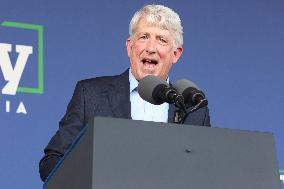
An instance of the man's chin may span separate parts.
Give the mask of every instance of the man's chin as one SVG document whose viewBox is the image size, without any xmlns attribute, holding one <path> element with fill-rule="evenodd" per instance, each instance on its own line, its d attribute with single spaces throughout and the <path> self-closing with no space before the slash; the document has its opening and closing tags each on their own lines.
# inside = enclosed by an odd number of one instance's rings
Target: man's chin
<svg viewBox="0 0 284 189">
<path fill-rule="evenodd" d="M 146 73 L 141 73 L 137 76 L 139 77 L 135 79 L 140 80 L 149 75 L 155 75 L 156 76 L 155 72 L 148 72 Z"/>
<path fill-rule="evenodd" d="M 140 80 L 149 75 L 153 75 L 160 78 L 160 79 L 164 79 L 162 78 L 161 77 L 158 73 L 154 72 L 145 72 L 147 73 L 144 72 L 143 74 L 139 74 L 139 78 L 141 78 L 137 80 Z M 136 79 L 137 79 L 137 78 L 136 77 Z"/>
<path fill-rule="evenodd" d="M 148 70 L 144 70 L 142 73 L 144 77 L 148 75 L 156 75 L 154 76 L 158 75 L 156 69 L 146 69 Z"/>
</svg>

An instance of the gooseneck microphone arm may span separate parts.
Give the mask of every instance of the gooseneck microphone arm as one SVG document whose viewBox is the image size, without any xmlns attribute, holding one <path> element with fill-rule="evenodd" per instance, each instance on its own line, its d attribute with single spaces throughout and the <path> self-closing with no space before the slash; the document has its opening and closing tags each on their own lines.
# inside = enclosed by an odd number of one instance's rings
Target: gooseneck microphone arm
<svg viewBox="0 0 284 189">
<path fill-rule="evenodd" d="M 204 93 L 200 90 L 199 89 L 196 84 L 189 80 L 183 79 L 178 81 L 177 81 L 175 85 L 173 86 L 178 92 L 180 95 L 181 93 L 184 98 L 184 100 L 186 107 L 186 112 L 184 112 L 184 110 L 179 109 L 175 111 L 173 123 L 183 124 L 184 123 L 189 114 L 199 109 L 208 105 L 208 102 L 206 98 L 205 97 Z"/>
<path fill-rule="evenodd" d="M 204 99 L 199 102 L 199 103 L 194 106 L 187 109 L 182 107 L 182 108 L 177 107 L 180 108 L 174 112 L 173 124 L 174 123 L 180 124 L 184 124 L 184 123 L 189 114 L 192 113 L 197 110 L 207 105 L 208 103 L 209 102 L 205 99 Z"/>
</svg>

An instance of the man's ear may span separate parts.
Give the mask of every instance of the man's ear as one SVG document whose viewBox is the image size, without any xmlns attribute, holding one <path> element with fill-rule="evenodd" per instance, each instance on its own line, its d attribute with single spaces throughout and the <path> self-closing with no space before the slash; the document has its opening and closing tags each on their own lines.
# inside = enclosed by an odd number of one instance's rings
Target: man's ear
<svg viewBox="0 0 284 189">
<path fill-rule="evenodd" d="M 129 58 L 131 53 L 132 47 L 132 42 L 130 38 L 129 37 L 126 41 L 126 47 L 128 56 Z"/>
<path fill-rule="evenodd" d="M 174 52 L 173 64 L 175 64 L 178 60 L 182 54 L 183 50 L 183 48 L 182 47 L 178 47 Z"/>
</svg>

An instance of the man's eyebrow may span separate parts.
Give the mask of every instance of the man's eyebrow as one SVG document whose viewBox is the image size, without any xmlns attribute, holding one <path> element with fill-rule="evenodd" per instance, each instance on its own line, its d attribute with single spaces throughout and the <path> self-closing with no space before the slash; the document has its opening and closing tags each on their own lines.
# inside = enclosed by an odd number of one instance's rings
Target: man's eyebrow
<svg viewBox="0 0 284 189">
<path fill-rule="evenodd" d="M 167 36 L 162 34 L 158 34 L 154 36 L 157 36 L 155 37 L 162 38 L 167 38 Z M 137 32 L 138 35 L 143 35 L 141 34 L 148 35 L 152 35 L 148 32 Z"/>
<path fill-rule="evenodd" d="M 136 33 L 139 35 L 143 34 L 150 35 L 150 33 L 148 32 L 140 32 Z"/>
<path fill-rule="evenodd" d="M 160 35 L 156 35 L 158 36 L 156 37 L 167 38 L 166 35 L 158 34 Z"/>
</svg>

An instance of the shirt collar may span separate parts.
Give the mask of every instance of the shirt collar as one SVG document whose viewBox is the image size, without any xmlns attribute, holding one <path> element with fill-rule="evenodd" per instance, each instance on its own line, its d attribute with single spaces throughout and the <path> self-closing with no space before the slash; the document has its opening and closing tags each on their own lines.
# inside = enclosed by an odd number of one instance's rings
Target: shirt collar
<svg viewBox="0 0 284 189">
<path fill-rule="evenodd" d="M 136 90 L 138 86 L 138 82 L 139 83 L 133 75 L 131 71 L 131 67 L 129 70 L 129 75 L 130 89 L 130 93 L 135 90 Z M 169 84 L 169 76 L 167 79 L 167 83 Z"/>
<path fill-rule="evenodd" d="M 133 75 L 131 71 L 131 67 L 129 70 L 129 75 L 130 89 L 130 93 L 138 87 L 138 82 Z"/>
</svg>

